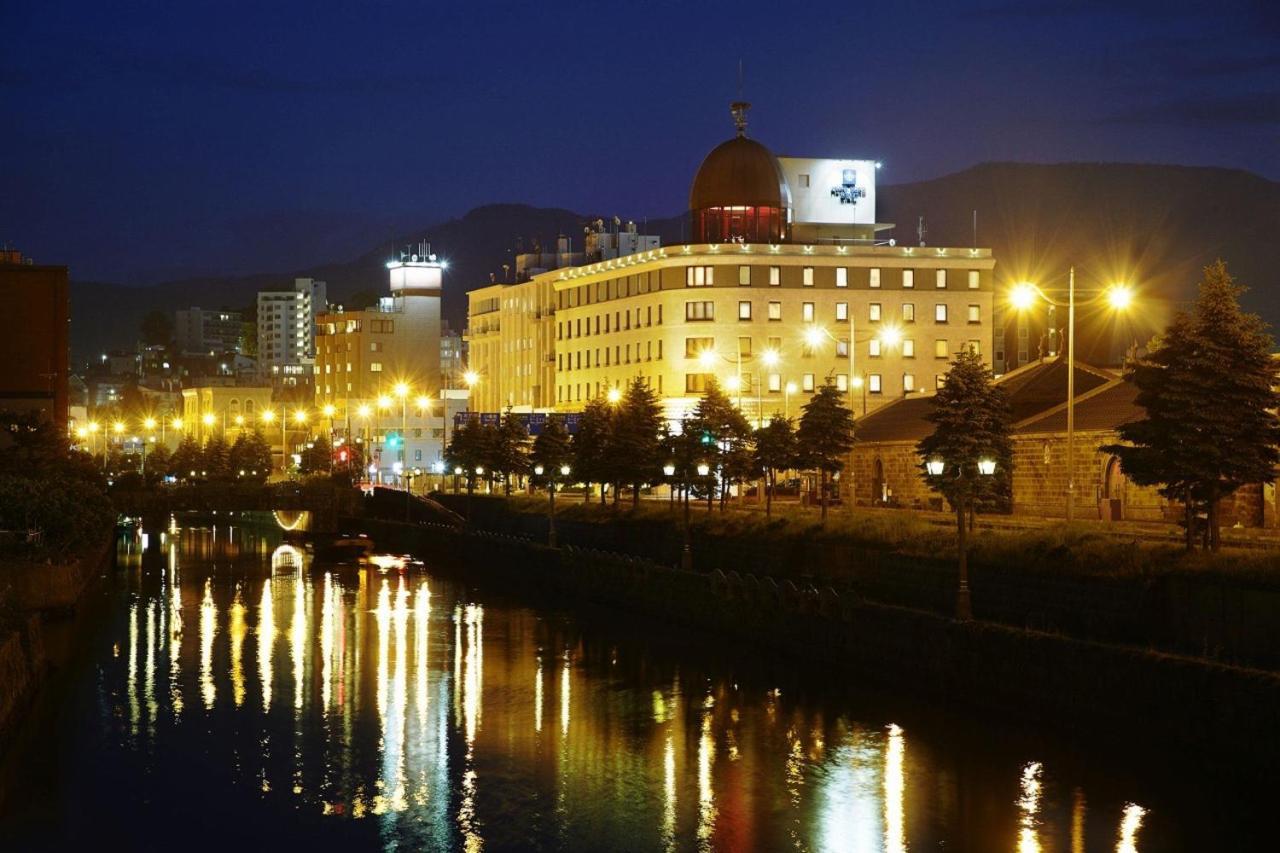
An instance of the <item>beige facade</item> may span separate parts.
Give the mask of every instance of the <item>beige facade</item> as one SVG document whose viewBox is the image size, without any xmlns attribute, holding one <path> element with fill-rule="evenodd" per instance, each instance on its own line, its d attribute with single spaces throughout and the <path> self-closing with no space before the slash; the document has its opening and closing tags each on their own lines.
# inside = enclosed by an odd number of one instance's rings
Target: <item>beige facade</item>
<svg viewBox="0 0 1280 853">
<path fill-rule="evenodd" d="M 471 368 L 482 376 L 475 394 L 476 409 L 489 412 L 510 405 L 577 411 L 590 399 L 639 377 L 651 385 L 663 400 L 668 418 L 679 419 L 695 405 L 710 376 L 715 376 L 753 421 L 782 412 L 795 417 L 814 390 L 829 380 L 848 393 L 858 414 L 905 395 L 936 388 L 956 350 L 974 346 L 988 359 L 992 343 L 993 261 L 989 250 L 859 245 L 807 245 L 699 244 L 654 249 L 612 261 L 549 272 L 517 285 L 488 287 L 472 293 L 469 331 Z"/>
<path fill-rule="evenodd" d="M 262 422 L 262 412 L 273 409 L 271 385 L 254 386 L 201 386 L 185 388 L 182 392 L 182 411 L 183 431 L 194 436 L 202 443 L 215 435 L 222 435 L 229 443 L 235 441 L 242 429 L 260 428 L 269 439 L 273 434 L 273 427 Z"/>
<path fill-rule="evenodd" d="M 472 389 L 472 404 L 476 411 L 489 412 L 504 411 L 510 408 L 522 411 L 550 409 L 555 406 L 555 337 L 556 273 L 546 273 L 517 284 L 490 286 L 469 292 L 467 341 L 469 362 L 468 369 L 478 374 L 479 380 Z"/>
</svg>

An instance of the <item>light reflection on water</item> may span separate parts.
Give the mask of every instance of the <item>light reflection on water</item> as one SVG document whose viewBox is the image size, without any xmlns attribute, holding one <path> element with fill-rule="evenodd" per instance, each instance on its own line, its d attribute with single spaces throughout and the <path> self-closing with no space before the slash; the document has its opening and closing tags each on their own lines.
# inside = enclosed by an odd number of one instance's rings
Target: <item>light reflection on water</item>
<svg viewBox="0 0 1280 853">
<path fill-rule="evenodd" d="M 972 850 L 1141 850 L 1150 815 L 1146 807 L 1122 800 L 1087 804 L 1080 785 L 1048 784 L 1046 768 L 1035 756 L 974 770 L 942 740 L 893 720 L 859 720 L 826 706 L 649 654 L 644 644 L 597 638 L 565 617 L 469 595 L 461 585 L 418 571 L 388 573 L 312 566 L 303 550 L 230 528 L 196 530 L 169 528 L 162 561 L 125 566 L 121 609 L 103 643 L 125 648 L 124 660 L 102 656 L 98 720 L 108 742 L 103 760 L 137 772 L 135 791 L 113 793 L 164 799 L 166 785 L 181 787 L 180 757 L 206 750 L 204 770 L 269 814 L 289 814 L 316 837 L 359 841 L 389 849 L 518 849 L 537 846 L 582 849 L 778 849 L 851 851 Z M 195 623 L 196 643 L 185 643 L 184 626 Z M 149 742 L 156 748 L 140 758 L 137 747 Z"/>
</svg>

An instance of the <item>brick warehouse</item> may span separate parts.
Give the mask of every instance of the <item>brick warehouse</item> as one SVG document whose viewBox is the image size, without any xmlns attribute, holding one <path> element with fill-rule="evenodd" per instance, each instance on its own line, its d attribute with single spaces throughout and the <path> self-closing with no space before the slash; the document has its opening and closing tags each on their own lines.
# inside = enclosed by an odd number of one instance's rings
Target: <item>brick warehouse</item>
<svg viewBox="0 0 1280 853">
<path fill-rule="evenodd" d="M 1178 522 L 1182 517 L 1182 506 L 1160 496 L 1155 488 L 1139 486 L 1126 478 L 1116 457 L 1098 448 L 1119 440 L 1117 429 L 1122 425 L 1143 415 L 1135 401 L 1137 390 L 1117 372 L 1076 363 L 1075 444 L 1076 518 L 1086 519 Z M 1014 458 L 1012 510 L 1015 515 L 1048 518 L 1064 518 L 1067 493 L 1066 464 L 1066 364 L 1056 359 L 1026 365 L 996 380 L 1007 392 L 1012 413 Z M 920 459 L 914 446 L 934 428 L 925 418 L 931 406 L 931 393 L 904 397 L 861 420 L 851 462 L 856 501 L 858 505 L 924 509 L 943 509 L 942 497 L 928 489 L 920 475 Z M 1276 526 L 1275 484 L 1242 488 L 1222 503 L 1222 522 L 1250 527 Z"/>
</svg>

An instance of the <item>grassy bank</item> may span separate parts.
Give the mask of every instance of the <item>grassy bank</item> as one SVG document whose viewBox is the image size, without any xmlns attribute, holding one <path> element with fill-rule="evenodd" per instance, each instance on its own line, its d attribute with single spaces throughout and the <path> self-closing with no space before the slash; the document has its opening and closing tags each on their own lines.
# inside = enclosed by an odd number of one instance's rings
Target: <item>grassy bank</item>
<svg viewBox="0 0 1280 853">
<path fill-rule="evenodd" d="M 1172 544 L 1144 542 L 1136 537 L 1128 541 L 1085 524 L 1059 524 L 1020 530 L 976 529 L 970 539 L 970 559 L 992 570 L 1070 578 L 1127 579 L 1172 575 L 1216 576 L 1241 582 L 1280 587 L 1280 551 L 1226 550 L 1218 553 L 1190 552 Z M 862 510 L 833 512 L 825 526 L 818 523 L 816 512 L 795 507 L 775 507 L 772 519 L 757 511 L 707 511 L 704 505 L 691 507 L 690 522 L 694 537 L 746 541 L 769 545 L 814 542 L 929 559 L 955 558 L 955 529 L 912 513 Z M 597 503 L 565 502 L 557 506 L 557 518 L 565 522 L 666 528 L 673 539 L 680 536 L 681 515 L 677 507 L 648 500 L 635 509 L 628 505 L 602 507 Z M 511 498 L 473 497 L 473 502 L 486 518 L 503 513 L 544 517 L 548 507 L 545 498 L 520 496 Z"/>
</svg>

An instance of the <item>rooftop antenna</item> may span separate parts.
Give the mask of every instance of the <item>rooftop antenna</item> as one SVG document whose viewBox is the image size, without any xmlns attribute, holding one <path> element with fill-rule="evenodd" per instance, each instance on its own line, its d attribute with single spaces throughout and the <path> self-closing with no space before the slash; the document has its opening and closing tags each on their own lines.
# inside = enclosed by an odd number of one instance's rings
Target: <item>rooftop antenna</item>
<svg viewBox="0 0 1280 853">
<path fill-rule="evenodd" d="M 973 211 L 973 240 L 971 248 L 976 249 L 978 240 L 977 236 L 978 230 L 978 212 L 976 208 Z"/>
<path fill-rule="evenodd" d="M 730 112 L 733 117 L 738 137 L 745 137 L 745 131 L 747 124 L 746 114 L 750 107 L 750 103 L 745 101 L 742 94 L 743 84 L 742 60 L 740 59 L 738 72 L 738 100 L 731 103 Z"/>
<path fill-rule="evenodd" d="M 918 219 L 917 234 L 920 248 L 925 246 L 925 237 L 927 233 L 927 229 L 925 223 L 925 219 L 922 214 Z"/>
</svg>

